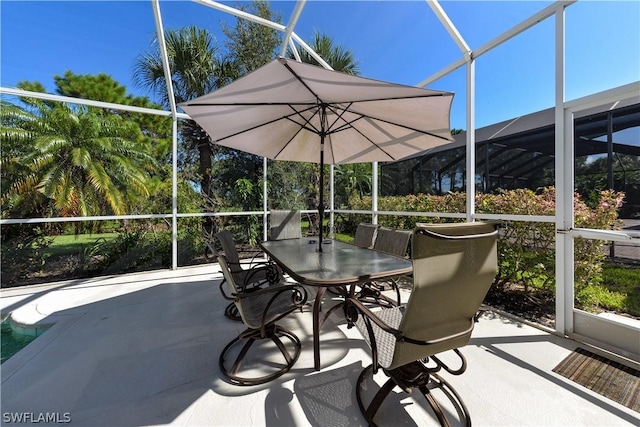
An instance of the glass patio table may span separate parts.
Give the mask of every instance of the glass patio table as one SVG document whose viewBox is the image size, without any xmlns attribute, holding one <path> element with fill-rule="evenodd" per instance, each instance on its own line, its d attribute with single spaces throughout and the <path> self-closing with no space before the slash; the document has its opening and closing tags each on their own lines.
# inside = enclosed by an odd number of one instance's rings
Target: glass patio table
<svg viewBox="0 0 640 427">
<path fill-rule="evenodd" d="M 408 259 L 334 240 L 324 239 L 322 244 L 323 252 L 318 252 L 318 238 L 305 238 L 261 242 L 260 246 L 264 252 L 294 280 L 304 285 L 319 287 L 313 307 L 313 330 L 314 366 L 315 370 L 320 370 L 319 337 L 319 332 L 327 316 L 334 310 L 330 310 L 320 319 L 321 302 L 328 287 L 346 287 L 351 285 L 349 292 L 353 293 L 356 284 L 412 273 L 412 262 Z"/>
</svg>

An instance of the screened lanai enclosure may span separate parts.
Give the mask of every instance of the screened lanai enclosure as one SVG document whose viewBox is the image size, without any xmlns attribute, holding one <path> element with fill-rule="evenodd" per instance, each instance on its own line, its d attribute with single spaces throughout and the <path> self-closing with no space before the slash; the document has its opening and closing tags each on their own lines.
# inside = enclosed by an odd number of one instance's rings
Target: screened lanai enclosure
<svg viewBox="0 0 640 427">
<path fill-rule="evenodd" d="M 640 46 L 616 24 L 620 16 L 631 17 L 638 33 L 637 2 L 499 2 L 505 13 L 484 16 L 482 2 L 406 2 L 407 16 L 397 16 L 395 2 L 361 2 L 362 15 L 346 11 L 352 2 L 242 2 L 235 4 L 204 0 L 181 2 L 151 0 L 147 2 L 41 2 L 42 14 L 51 8 L 67 18 L 52 22 L 36 13 L 23 13 L 20 2 L 2 3 L 2 219 L 2 287 L 12 287 L 76 277 L 109 275 L 124 272 L 179 268 L 210 261 L 206 242 L 217 229 L 231 228 L 244 245 L 266 240 L 271 209 L 301 209 L 312 225 L 318 203 L 325 205 L 323 218 L 333 235 L 345 219 L 385 224 L 389 221 L 501 221 L 506 229 L 524 229 L 534 241 L 544 230 L 548 264 L 540 274 L 555 297 L 554 331 L 595 344 L 628 358 L 640 360 L 640 322 L 638 313 L 596 313 L 577 308 L 579 292 L 574 284 L 583 283 L 584 251 L 596 247 L 609 258 L 624 258 L 624 267 L 638 273 L 640 261 Z M 326 198 L 318 200 L 319 173 L 316 164 L 273 161 L 218 146 L 177 104 L 206 94 L 280 56 L 331 69 L 331 51 L 321 51 L 323 33 L 359 58 L 363 76 L 442 91 L 456 92 L 450 118 L 455 141 L 397 162 L 325 166 Z M 191 68 L 175 58 L 176 42 L 200 31 L 215 33 L 208 41 L 216 45 L 208 75 L 205 67 L 196 91 L 184 84 Z M 517 202 L 497 202 L 490 197 L 516 189 L 528 189 L 548 202 L 544 208 L 509 210 Z M 404 195 L 450 197 L 430 211 L 387 199 Z M 630 50 L 611 59 L 609 49 L 595 42 L 612 34 L 632 45 Z M 37 32 L 42 45 L 21 44 L 22 30 Z M 54 54 L 62 68 L 34 73 Z M 90 7 L 98 8 L 94 21 L 72 20 Z M 87 46 L 81 31 L 97 32 L 96 46 Z M 615 214 L 584 222 L 597 208 Z M 65 26 L 77 26 L 74 39 L 61 35 Z M 102 54 L 99 71 L 84 64 Z M 31 56 L 10 56 L 15 45 Z M 367 41 L 352 41 L 354 26 Z M 138 29 L 150 29 L 137 40 L 130 36 Z M 613 190 L 608 200 L 598 199 L 598 192 Z M 604 20 L 600 24 L 584 19 L 587 14 Z M 118 90 L 98 90 L 105 81 Z M 412 48 L 410 55 L 398 52 L 400 46 Z M 212 76 L 219 69 L 231 70 L 230 74 Z M 251 36 L 264 37 L 252 45 Z M 116 134 L 100 133 L 111 128 Z M 532 89 L 535 80 L 542 89 Z"/>
<path fill-rule="evenodd" d="M 635 98 L 622 101 L 584 111 L 576 116 L 574 128 L 574 146 L 576 190 L 583 195 L 593 189 L 608 189 L 625 192 L 626 202 L 620 211 L 620 218 L 634 219 L 640 217 L 640 188 L 638 184 L 640 148 L 637 142 L 640 125 L 640 106 Z M 548 109 L 476 129 L 476 191 L 491 192 L 500 189 L 529 188 L 534 189 L 554 185 L 555 171 L 554 109 Z M 382 174 L 381 195 L 391 195 L 423 193 L 442 194 L 451 191 L 464 191 L 466 184 L 465 144 L 466 132 L 456 134 L 454 144 L 395 162 L 385 163 L 381 168 Z"/>
</svg>

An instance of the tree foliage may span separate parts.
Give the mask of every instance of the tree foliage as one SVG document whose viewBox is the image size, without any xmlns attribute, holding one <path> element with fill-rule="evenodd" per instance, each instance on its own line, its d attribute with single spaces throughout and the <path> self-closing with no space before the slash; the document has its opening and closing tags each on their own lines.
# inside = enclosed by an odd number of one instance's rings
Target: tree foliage
<svg viewBox="0 0 640 427">
<path fill-rule="evenodd" d="M 68 70 L 62 76 L 58 75 L 54 76 L 56 91 L 59 95 L 78 98 L 94 100 L 123 105 L 160 110 L 162 106 L 151 102 L 148 97 L 137 96 L 127 93 L 126 87 L 113 79 L 110 75 L 100 73 L 96 75 L 88 74 L 76 74 Z M 150 153 L 160 160 L 168 163 L 171 150 L 171 118 L 131 112 L 115 109 L 90 108 L 95 114 L 110 115 L 119 115 L 123 120 L 135 122 L 141 131 L 137 133 L 136 141 L 147 145 Z"/>
<path fill-rule="evenodd" d="M 226 63 L 230 66 L 227 75 L 232 81 L 259 68 L 274 59 L 277 54 L 277 49 L 281 42 L 280 33 L 274 29 L 255 22 L 237 17 L 234 27 L 230 26 L 225 23 L 221 23 L 223 32 L 227 38 L 225 44 L 228 51 Z M 281 15 L 271 10 L 269 2 L 257 0 L 247 5 L 243 4 L 236 5 L 238 9 L 267 20 L 277 23 L 281 23 Z"/>
<path fill-rule="evenodd" d="M 346 49 L 341 45 L 337 45 L 329 35 L 315 31 L 314 33 L 311 45 L 312 49 L 330 65 L 334 70 L 353 75 L 359 75 L 359 64 L 351 51 Z M 320 64 L 307 50 L 302 50 L 299 54 L 302 62 L 320 66 Z M 293 53 L 290 48 L 287 53 L 288 58 L 295 58 Z"/>
<path fill-rule="evenodd" d="M 23 106 L 12 105 L 2 109 L 2 132 L 0 136 L 3 144 L 2 171 L 3 184 L 2 201 L 22 214 L 35 214 L 27 204 L 40 211 L 45 205 L 53 216 L 86 216 L 106 214 L 124 214 L 127 210 L 127 205 L 138 197 L 148 195 L 146 184 L 149 175 L 147 170 L 153 167 L 155 160 L 133 141 L 139 130 L 134 123 L 124 120 L 118 116 L 97 114 L 92 110 L 85 107 L 74 107 L 58 103 L 53 104 L 25 98 Z"/>
<path fill-rule="evenodd" d="M 152 41 L 152 47 L 138 57 L 134 66 L 133 79 L 137 86 L 145 87 L 161 99 L 164 106 L 168 108 L 172 101 L 179 103 L 207 94 L 225 83 L 224 66 L 216 55 L 219 48 L 212 34 L 205 29 L 192 26 L 174 30 L 165 30 L 165 40 L 174 99 L 170 100 L 170 94 L 165 77 L 161 52 L 157 38 Z M 209 136 L 193 120 L 181 121 L 179 126 L 181 146 L 180 166 L 184 172 L 183 177 L 198 183 L 203 197 L 213 200 L 212 171 L 213 152 Z"/>
</svg>

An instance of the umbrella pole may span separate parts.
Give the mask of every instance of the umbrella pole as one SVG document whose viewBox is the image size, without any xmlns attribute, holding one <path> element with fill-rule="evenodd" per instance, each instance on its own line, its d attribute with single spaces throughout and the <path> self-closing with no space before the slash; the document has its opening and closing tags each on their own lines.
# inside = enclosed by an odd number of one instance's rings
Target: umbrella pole
<svg viewBox="0 0 640 427">
<path fill-rule="evenodd" d="M 327 127 L 326 118 L 326 104 L 322 103 L 320 113 L 320 123 L 321 127 L 320 136 L 320 171 L 319 194 L 319 201 L 318 205 L 319 217 L 319 231 L 318 252 L 322 252 L 323 228 L 324 206 L 324 156 L 324 145 Z"/>
<path fill-rule="evenodd" d="M 319 232 L 318 251 L 322 253 L 323 227 L 324 206 L 323 202 L 324 185 L 324 132 L 321 135 L 320 160 L 320 165 L 319 198 L 318 210 L 319 214 Z"/>
</svg>

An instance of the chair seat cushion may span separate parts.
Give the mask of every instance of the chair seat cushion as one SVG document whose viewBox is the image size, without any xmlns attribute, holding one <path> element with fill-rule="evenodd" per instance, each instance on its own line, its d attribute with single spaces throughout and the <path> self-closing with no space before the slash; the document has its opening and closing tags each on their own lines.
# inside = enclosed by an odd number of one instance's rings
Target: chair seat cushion
<svg viewBox="0 0 640 427">
<path fill-rule="evenodd" d="M 253 294 L 249 297 L 236 304 L 240 304 L 239 310 L 242 315 L 245 324 L 249 327 L 259 329 L 262 325 L 274 321 L 297 308 L 294 299 L 294 288 L 292 285 L 291 290 L 278 293 L 272 292 Z M 271 299 L 273 300 L 268 308 L 265 315 L 265 308 Z"/>
</svg>

